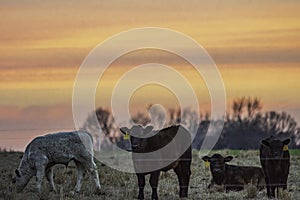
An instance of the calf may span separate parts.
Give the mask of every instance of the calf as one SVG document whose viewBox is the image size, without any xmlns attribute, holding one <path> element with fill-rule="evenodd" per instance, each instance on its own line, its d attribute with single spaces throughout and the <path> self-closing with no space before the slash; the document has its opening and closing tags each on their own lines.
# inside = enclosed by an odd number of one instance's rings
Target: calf
<svg viewBox="0 0 300 200">
<path fill-rule="evenodd" d="M 215 184 L 220 185 L 224 185 L 226 191 L 231 190 L 238 191 L 244 189 L 244 185 L 251 183 L 255 185 L 257 188 L 262 189 L 264 186 L 264 175 L 262 169 L 258 167 L 242 166 L 229 165 L 225 163 L 232 160 L 233 158 L 232 156 L 228 156 L 224 158 L 221 154 L 215 154 L 211 157 L 205 156 L 202 159 L 206 162 L 210 162 L 210 170 L 212 174 L 212 178 L 211 183 L 209 186 L 210 187 Z"/>
<path fill-rule="evenodd" d="M 282 141 L 273 136 L 271 136 L 261 141 L 260 150 L 260 160 L 265 176 L 266 185 L 267 189 L 267 194 L 269 198 L 275 197 L 275 191 L 276 187 L 278 193 L 278 188 L 287 189 L 287 181 L 289 173 L 290 161 L 290 156 L 289 151 L 287 146 L 290 142 L 290 139 L 285 139 L 287 140 Z"/>
<path fill-rule="evenodd" d="M 188 197 L 188 189 L 191 171 L 190 168 L 192 156 L 191 153 L 191 135 L 186 129 L 181 126 L 172 126 L 156 132 L 152 131 L 153 127 L 149 126 L 145 128 L 139 125 L 135 125 L 130 129 L 124 127 L 120 129 L 123 134 L 130 134 L 131 147 L 133 152 L 132 158 L 133 158 L 134 167 L 138 180 L 139 190 L 138 199 L 144 199 L 145 175 L 150 174 L 150 179 L 149 181 L 152 188 L 152 199 L 158 199 L 157 190 L 158 182 L 160 171 L 166 171 L 173 169 L 177 175 L 179 182 L 179 188 L 180 186 L 179 195 L 181 197 Z M 166 147 L 168 150 L 156 151 Z"/>
<path fill-rule="evenodd" d="M 15 170 L 16 175 L 13 179 L 13 181 L 16 185 L 17 192 L 21 192 L 33 176 L 36 176 L 37 182 L 37 189 L 40 194 L 41 192 L 41 188 L 42 180 L 45 175 L 50 184 L 51 190 L 56 191 L 53 179 L 53 166 L 56 164 L 64 164 L 67 166 L 70 161 L 74 159 L 77 169 L 77 183 L 74 191 L 79 192 L 81 188 L 81 182 L 85 171 L 89 171 L 92 175 L 98 191 L 100 191 L 100 186 L 96 164 L 94 163 L 93 156 L 94 155 L 93 148 L 93 141 L 91 135 L 83 131 L 76 131 L 74 132 L 66 132 L 53 134 L 37 137 L 28 144 L 20 163 L 19 168 Z"/>
</svg>

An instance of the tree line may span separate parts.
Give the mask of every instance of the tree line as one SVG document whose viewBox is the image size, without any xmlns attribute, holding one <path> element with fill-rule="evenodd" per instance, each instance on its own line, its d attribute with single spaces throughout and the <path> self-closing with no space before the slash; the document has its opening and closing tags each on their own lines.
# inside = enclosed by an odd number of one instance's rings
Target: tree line
<svg viewBox="0 0 300 200">
<path fill-rule="evenodd" d="M 291 138 L 290 148 L 300 148 L 300 128 L 293 117 L 289 114 L 285 112 L 271 111 L 263 111 L 263 105 L 259 98 L 243 97 L 234 99 L 228 112 L 224 118 L 224 127 L 214 149 L 255 149 L 259 148 L 260 140 L 269 136 L 273 135 L 283 139 L 288 137 Z M 150 123 L 156 128 L 166 127 L 180 123 L 196 134 L 191 147 L 195 149 L 200 149 L 207 132 L 209 125 L 213 120 L 217 123 L 221 119 L 211 119 L 209 112 L 200 114 L 200 119 L 197 119 L 197 113 L 190 109 L 170 109 L 164 113 L 159 109 L 151 109 L 151 120 L 149 114 L 138 113 L 132 118 L 132 122 L 137 124 L 146 125 Z M 96 150 L 109 149 L 113 148 L 112 142 L 124 149 L 128 145 L 128 141 L 124 141 L 110 111 L 100 107 L 95 111 L 96 119 L 90 115 L 84 123 L 82 128 L 90 132 L 94 136 Z M 149 108 L 153 108 L 150 104 Z"/>
</svg>

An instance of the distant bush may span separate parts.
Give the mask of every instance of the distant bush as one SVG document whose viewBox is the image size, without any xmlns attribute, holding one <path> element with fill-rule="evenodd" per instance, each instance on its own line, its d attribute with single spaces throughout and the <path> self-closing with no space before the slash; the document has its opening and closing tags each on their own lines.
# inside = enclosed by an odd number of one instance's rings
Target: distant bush
<svg viewBox="0 0 300 200">
<path fill-rule="evenodd" d="M 15 152 L 14 149 L 10 148 L 9 147 L 9 151 L 6 147 L 2 148 L 0 146 L 0 152 L 3 153 L 10 153 Z"/>
</svg>

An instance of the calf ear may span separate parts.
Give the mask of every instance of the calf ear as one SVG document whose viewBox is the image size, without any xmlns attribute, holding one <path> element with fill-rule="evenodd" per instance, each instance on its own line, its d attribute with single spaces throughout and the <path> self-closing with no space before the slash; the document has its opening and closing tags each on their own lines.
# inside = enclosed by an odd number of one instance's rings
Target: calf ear
<svg viewBox="0 0 300 200">
<path fill-rule="evenodd" d="M 268 141 L 264 140 L 262 140 L 261 143 L 262 144 L 266 146 L 270 146 L 269 145 Z"/>
<path fill-rule="evenodd" d="M 124 127 L 120 128 L 120 131 L 124 134 L 128 133 L 129 134 L 130 133 L 130 129 L 127 128 L 127 127 Z"/>
<path fill-rule="evenodd" d="M 231 161 L 233 158 L 232 156 L 228 156 L 224 158 L 224 161 L 227 162 Z"/>
<path fill-rule="evenodd" d="M 202 157 L 202 161 L 203 160 L 206 162 L 210 162 L 210 160 L 211 158 L 207 156 L 203 156 L 205 157 Z"/>
<path fill-rule="evenodd" d="M 144 128 L 144 132 L 143 130 L 144 134 L 148 134 L 149 133 L 153 130 L 153 126 L 149 125 L 151 126 L 146 126 L 148 127 Z"/>
<path fill-rule="evenodd" d="M 289 144 L 291 140 L 289 138 L 287 139 L 282 142 L 284 145 L 288 145 Z"/>
<path fill-rule="evenodd" d="M 20 177 L 20 173 L 18 169 L 16 169 L 15 172 L 18 177 Z"/>
</svg>

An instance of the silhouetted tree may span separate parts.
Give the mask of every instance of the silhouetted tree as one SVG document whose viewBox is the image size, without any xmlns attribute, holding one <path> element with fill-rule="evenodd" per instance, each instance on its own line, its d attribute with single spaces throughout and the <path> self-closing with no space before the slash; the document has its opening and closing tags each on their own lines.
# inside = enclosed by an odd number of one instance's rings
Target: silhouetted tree
<svg viewBox="0 0 300 200">
<path fill-rule="evenodd" d="M 295 120 L 288 114 L 284 112 L 280 113 L 273 111 L 262 113 L 262 102 L 257 98 L 244 97 L 233 100 L 232 111 L 232 116 L 227 116 L 226 120 L 221 137 L 215 148 L 228 148 L 241 149 L 248 148 L 253 149 L 258 148 L 261 139 L 267 137 L 271 135 L 277 136 L 282 139 L 287 137 L 296 138 L 294 135 L 297 134 L 297 124 Z M 296 146 L 295 140 L 294 142 L 293 140 L 291 146 Z"/>
<path fill-rule="evenodd" d="M 149 116 L 140 112 L 139 112 L 134 116 L 132 118 L 133 123 L 138 124 L 145 126 L 150 123 L 151 120 L 150 120 Z"/>
<path fill-rule="evenodd" d="M 95 149 L 99 151 L 104 147 L 105 149 L 109 148 L 109 141 L 111 141 L 115 142 L 116 138 L 119 136 L 114 133 L 117 133 L 115 132 L 116 126 L 110 111 L 101 107 L 96 110 L 96 113 L 91 113 L 83 125 L 83 129 L 84 129 L 91 133 L 94 139 Z M 98 121 L 95 121 L 94 114 L 96 114 L 96 120 Z"/>
<path fill-rule="evenodd" d="M 168 123 L 167 121 L 168 126 L 176 124 L 179 124 L 181 120 L 181 109 L 177 109 L 172 108 L 168 109 L 168 114 L 169 118 Z"/>
<path fill-rule="evenodd" d="M 242 98 L 238 98 L 233 100 L 232 108 L 233 114 L 233 115 L 232 119 L 238 121 L 239 123 L 243 123 L 242 122 L 250 124 L 255 118 L 257 114 L 261 111 L 262 107 L 261 101 L 256 97 L 252 99 L 253 98 L 247 97 L 249 98 L 243 97 Z"/>
<path fill-rule="evenodd" d="M 267 132 L 271 134 L 275 135 L 279 133 L 285 133 L 283 132 L 289 133 L 293 133 L 296 131 L 297 125 L 296 121 L 292 118 L 290 114 L 288 114 L 285 112 L 279 113 L 275 111 L 269 111 L 271 112 L 266 112 L 264 118 L 263 117 L 263 122 L 265 126 Z"/>
</svg>

